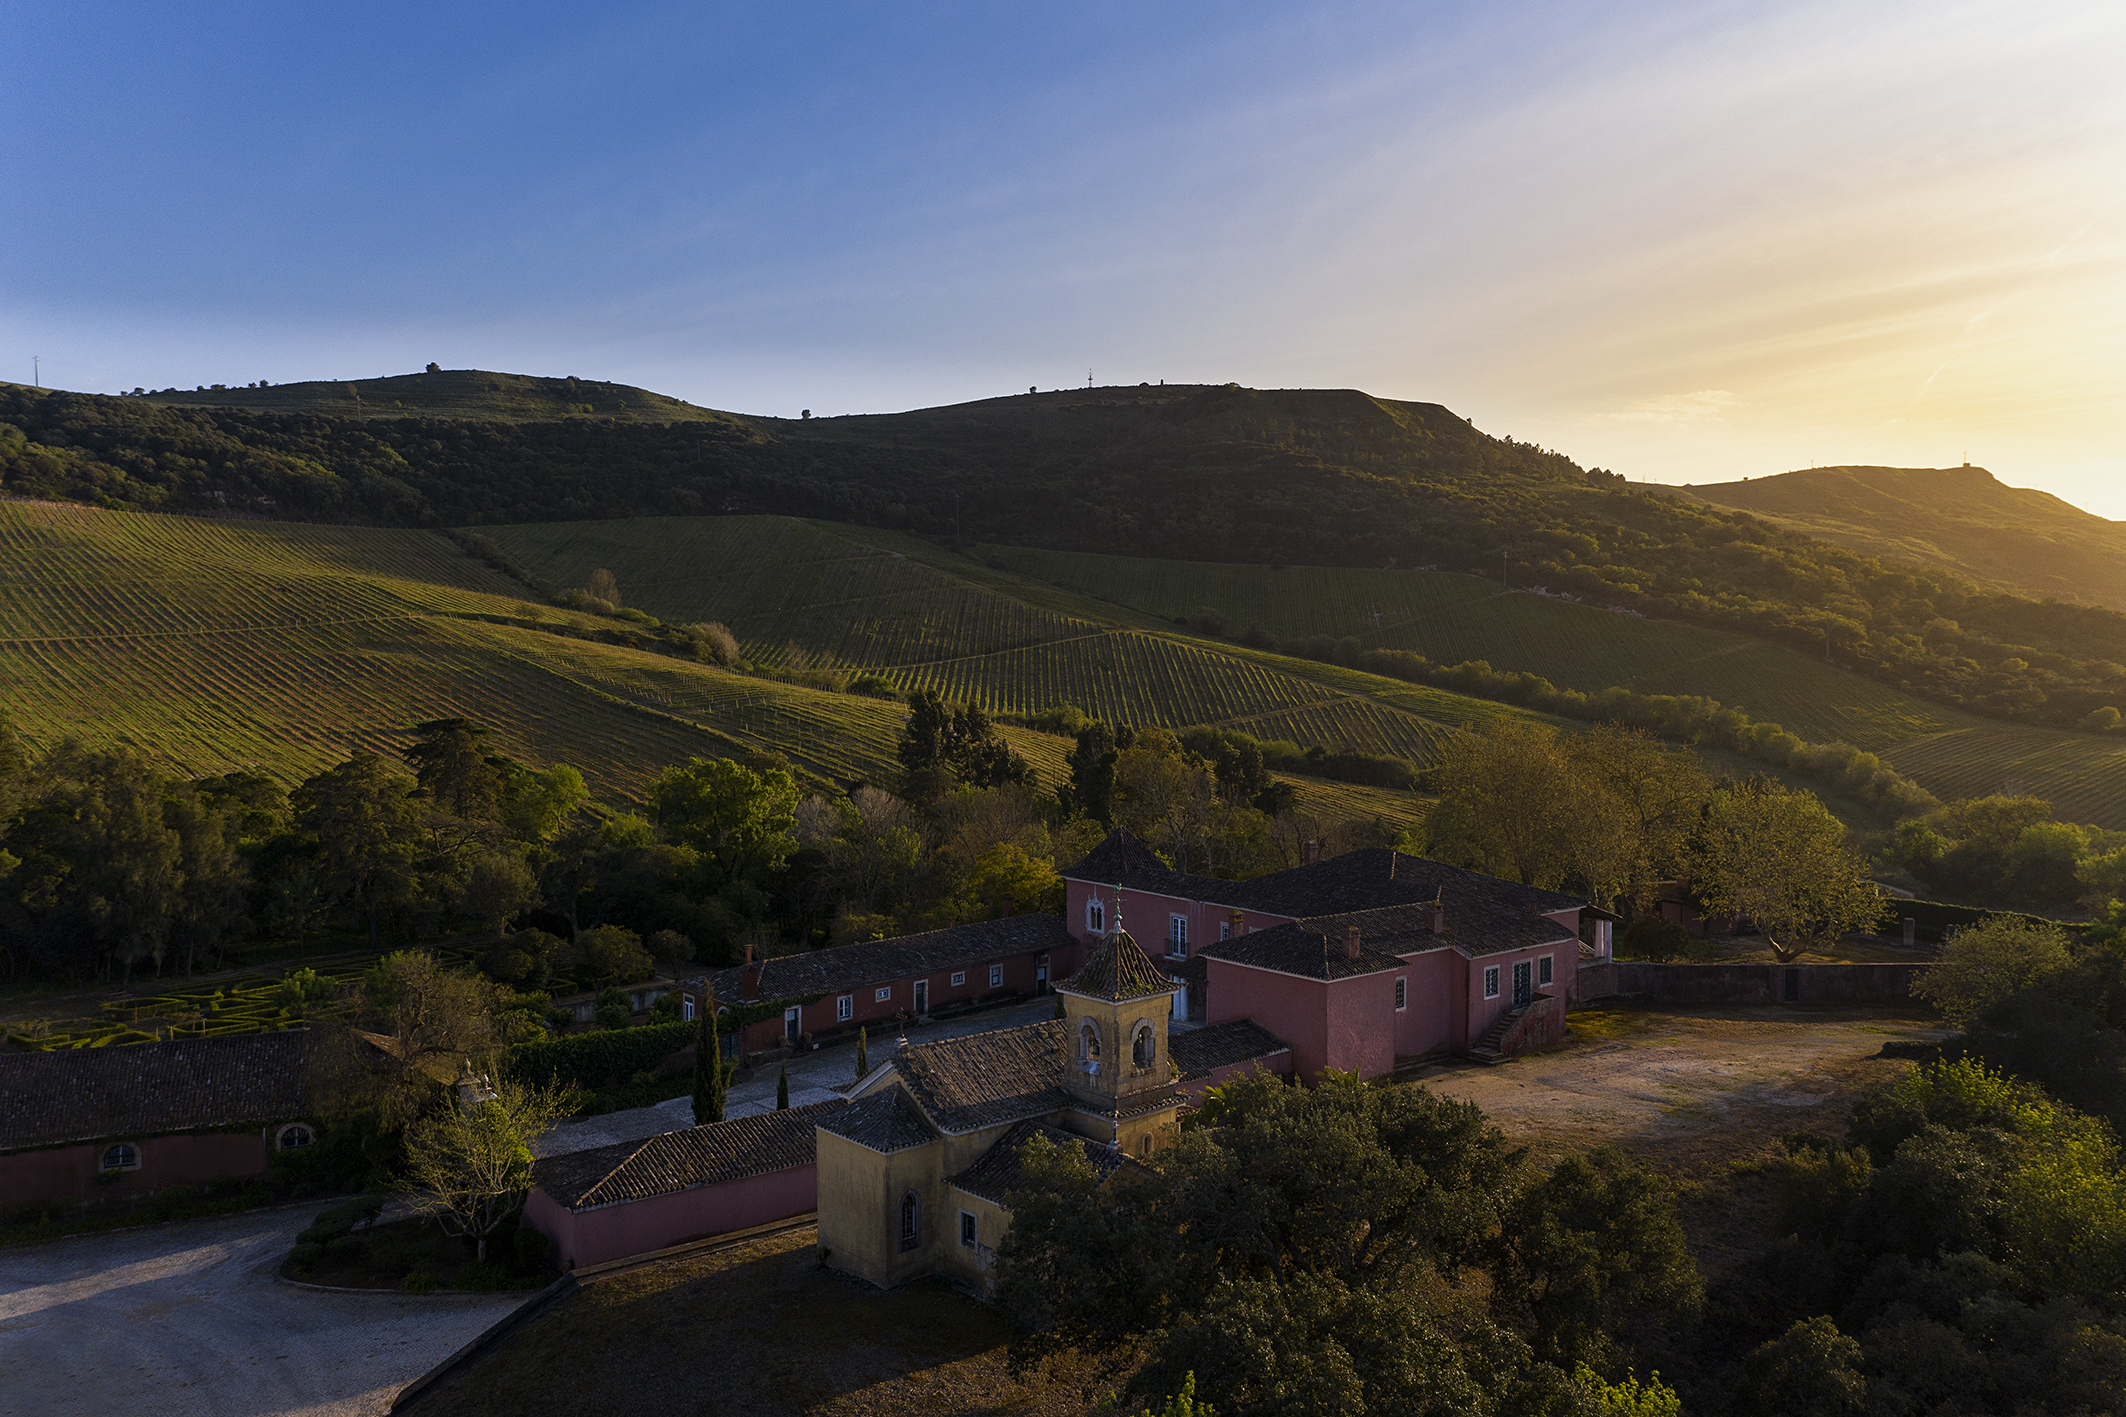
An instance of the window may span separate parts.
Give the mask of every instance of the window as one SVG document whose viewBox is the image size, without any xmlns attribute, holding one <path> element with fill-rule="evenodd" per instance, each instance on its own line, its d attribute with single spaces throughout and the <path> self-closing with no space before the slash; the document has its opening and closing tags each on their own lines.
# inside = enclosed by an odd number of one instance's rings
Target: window
<svg viewBox="0 0 2126 1417">
<path fill-rule="evenodd" d="M 1105 931 L 1104 902 L 1095 896 L 1088 900 L 1086 908 L 1086 919 L 1088 932 L 1101 933 Z"/>
<path fill-rule="evenodd" d="M 1536 966 L 1536 978 L 1539 985 L 1550 985 L 1553 981 L 1553 956 L 1544 956 L 1537 959 Z"/>
<path fill-rule="evenodd" d="M 1223 941 L 1231 939 L 1231 920 L 1221 921 L 1219 939 Z"/>
<path fill-rule="evenodd" d="M 952 986 L 956 987 L 964 985 L 966 980 L 966 971 L 957 971 L 952 973 L 950 981 Z"/>
<path fill-rule="evenodd" d="M 1483 975 L 1483 997 L 1489 999 L 1498 997 L 1500 990 L 1500 970 L 1498 966 L 1485 967 Z"/>
<path fill-rule="evenodd" d="M 890 985 L 877 988 L 875 992 L 875 1001 L 881 1002 L 890 1000 L 892 993 L 892 988 Z"/>
<path fill-rule="evenodd" d="M 1079 1056 L 1081 1061 L 1095 1060 L 1099 1058 L 1101 1049 L 1099 1031 L 1096 1023 L 1090 1019 L 1086 1019 L 1081 1022 L 1079 1033 Z"/>
<path fill-rule="evenodd" d="M 838 997 L 836 1003 L 836 1017 L 838 1022 L 847 1022 L 853 1017 L 853 995 L 844 994 Z"/>
<path fill-rule="evenodd" d="M 682 1001 L 683 1021 L 692 1021 L 695 1016 L 695 1002 L 691 996 L 685 996 Z"/>
<path fill-rule="evenodd" d="M 1186 915 L 1172 914 L 1169 918 L 1169 954 L 1176 957 L 1185 957 L 1188 952 L 1188 923 Z"/>
<path fill-rule="evenodd" d="M 281 1127 L 277 1137 L 277 1147 L 282 1150 L 291 1150 L 312 1145 L 314 1141 L 314 1131 L 306 1124 L 292 1123 Z"/>
<path fill-rule="evenodd" d="M 1140 1024 L 1132 1039 L 1132 1063 L 1138 1069 L 1150 1068 L 1155 1058 L 1156 1052 L 1156 1035 L 1150 1024 Z"/>
<path fill-rule="evenodd" d="M 976 1248 L 978 1241 L 978 1218 L 971 1212 L 960 1210 L 959 1215 L 959 1241 L 962 1247 L 971 1249 Z"/>
<path fill-rule="evenodd" d="M 139 1169 L 141 1164 L 139 1150 L 131 1144 L 119 1143 L 108 1148 L 102 1157 L 101 1168 L 106 1171 L 130 1170 Z"/>
<path fill-rule="evenodd" d="M 1002 964 L 995 964 L 989 967 L 989 987 L 1000 987 L 1003 983 L 1004 970 Z"/>
<path fill-rule="evenodd" d="M 904 1252 L 915 1250 L 920 1247 L 920 1200 L 915 1192 L 909 1191 L 904 1195 L 900 1208 L 900 1228 L 899 1249 Z"/>
<path fill-rule="evenodd" d="M 1405 1010 L 1407 1003 L 1407 977 L 1398 977 L 1395 981 L 1394 996 L 1395 1001 L 1394 1006 L 1397 1011 Z"/>
</svg>

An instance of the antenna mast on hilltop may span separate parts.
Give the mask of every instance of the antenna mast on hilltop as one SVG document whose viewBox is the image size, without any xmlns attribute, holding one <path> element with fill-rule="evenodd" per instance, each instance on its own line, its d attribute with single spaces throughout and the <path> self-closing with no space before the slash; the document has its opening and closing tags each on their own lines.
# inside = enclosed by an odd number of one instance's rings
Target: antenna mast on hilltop
<svg viewBox="0 0 2126 1417">
<path fill-rule="evenodd" d="M 41 356 L 33 356 L 33 386 L 41 389 Z"/>
<path fill-rule="evenodd" d="M 1089 367 L 1088 371 L 1087 384 L 1088 389 L 1093 388 L 1093 371 Z"/>
</svg>

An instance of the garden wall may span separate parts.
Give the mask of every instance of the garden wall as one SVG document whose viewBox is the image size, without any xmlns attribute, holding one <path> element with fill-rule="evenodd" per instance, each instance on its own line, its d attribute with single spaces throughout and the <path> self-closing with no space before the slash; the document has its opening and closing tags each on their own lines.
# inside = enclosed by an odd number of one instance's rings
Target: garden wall
<svg viewBox="0 0 2126 1417">
<path fill-rule="evenodd" d="M 1756 1004 L 1777 1003 L 1902 1003 L 1912 1001 L 1911 982 L 1920 964 L 1686 964 L 1616 961 L 1579 968 L 1579 996 L 1583 1001 L 1624 995 L 1655 1002 Z"/>
<path fill-rule="evenodd" d="M 807 1213 L 817 1205 L 817 1168 L 809 1165 L 572 1212 L 535 1187 L 524 1206 L 522 1223 L 542 1232 L 554 1242 L 556 1259 L 564 1269 L 582 1267 L 662 1249 Z"/>
</svg>

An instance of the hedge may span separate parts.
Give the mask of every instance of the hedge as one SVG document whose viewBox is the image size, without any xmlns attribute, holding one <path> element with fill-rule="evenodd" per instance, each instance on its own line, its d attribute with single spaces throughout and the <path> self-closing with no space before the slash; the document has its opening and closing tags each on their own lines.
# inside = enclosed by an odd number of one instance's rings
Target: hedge
<svg viewBox="0 0 2126 1417">
<path fill-rule="evenodd" d="M 1910 917 L 1915 921 L 1917 938 L 1940 943 L 1950 927 L 1963 928 L 1993 916 L 2005 916 L 2033 925 L 2052 925 L 2073 933 L 2087 927 L 2083 924 L 2053 920 L 2033 915 L 1917 899 L 1892 899 L 1885 902 L 1890 912 L 1885 923 L 1877 927 L 1881 933 L 1894 938 L 1901 935 L 1903 918 Z"/>
<path fill-rule="evenodd" d="M 503 1066 L 505 1074 L 521 1081 L 542 1084 L 552 1079 L 596 1090 L 629 1080 L 638 1072 L 653 1071 L 672 1053 L 692 1042 L 696 1025 L 690 1022 L 662 1024 L 598 1031 L 515 1045 L 508 1050 Z"/>
</svg>

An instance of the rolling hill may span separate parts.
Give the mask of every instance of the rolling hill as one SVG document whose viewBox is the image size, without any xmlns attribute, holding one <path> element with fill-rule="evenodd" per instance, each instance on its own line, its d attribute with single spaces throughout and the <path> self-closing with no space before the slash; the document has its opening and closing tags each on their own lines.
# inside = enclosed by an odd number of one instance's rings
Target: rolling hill
<svg viewBox="0 0 2126 1417">
<path fill-rule="evenodd" d="M 1481 432 L 1446 408 L 1341 390 L 1259 390 L 1230 386 L 1146 386 L 1031 393 L 895 414 L 780 421 L 696 408 L 640 390 L 471 370 L 384 379 L 117 398 L 0 386 L 0 494 L 77 500 L 113 509 L 237 514 L 342 525 L 503 527 L 659 516 L 777 514 L 944 542 L 1221 565 L 1507 573 L 1515 585 L 1829 657 L 1893 690 L 2000 720 L 2072 727 L 2126 702 L 2126 613 L 2011 596 L 1948 570 L 1895 566 L 1706 500 L 1654 492 L 1547 450 Z M 1474 610 L 1462 644 L 1480 645 L 1495 614 L 1530 613 L 1515 605 Z M 1449 616 L 1430 632 L 1451 639 Z"/>
<path fill-rule="evenodd" d="M 1847 466 L 1799 471 L 1738 482 L 1693 486 L 1690 495 L 1889 561 L 1952 569 L 1980 584 L 2026 596 L 2101 605 L 2126 611 L 2126 524 L 2094 515 L 2037 489 L 2008 487 L 1980 467 L 1929 469 Z"/>
</svg>

